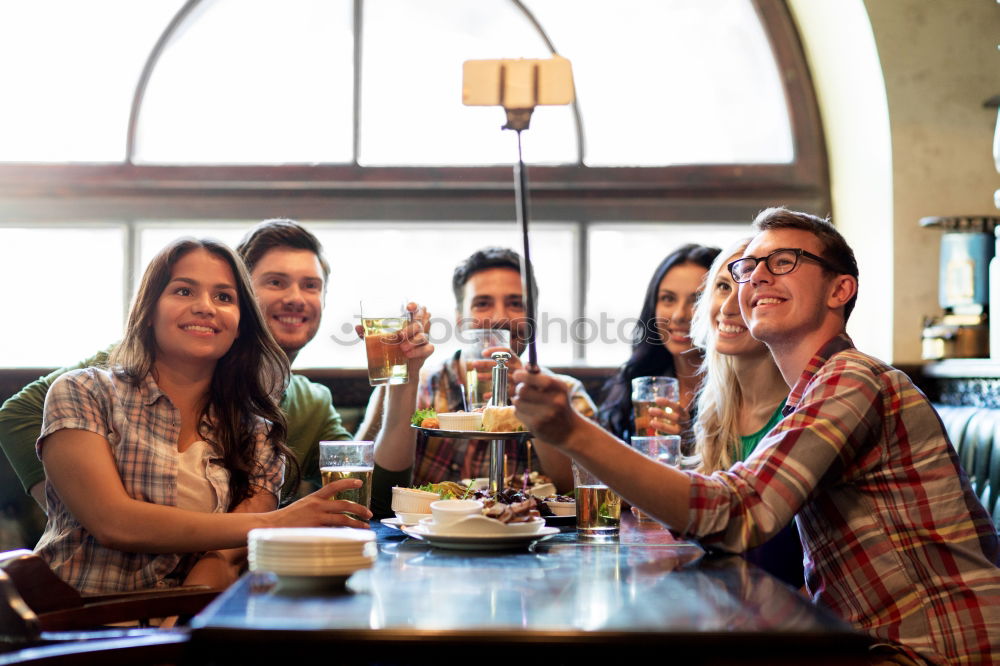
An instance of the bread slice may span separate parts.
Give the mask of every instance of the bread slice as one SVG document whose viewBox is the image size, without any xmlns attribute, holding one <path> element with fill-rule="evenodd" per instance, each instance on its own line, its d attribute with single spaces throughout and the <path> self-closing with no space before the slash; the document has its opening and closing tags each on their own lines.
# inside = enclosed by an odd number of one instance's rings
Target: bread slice
<svg viewBox="0 0 1000 666">
<path fill-rule="evenodd" d="M 514 432 L 525 431 L 526 427 L 517 418 L 515 414 L 515 408 L 511 406 L 498 407 L 494 406 L 487 406 L 483 412 L 483 430 L 489 432 Z"/>
</svg>

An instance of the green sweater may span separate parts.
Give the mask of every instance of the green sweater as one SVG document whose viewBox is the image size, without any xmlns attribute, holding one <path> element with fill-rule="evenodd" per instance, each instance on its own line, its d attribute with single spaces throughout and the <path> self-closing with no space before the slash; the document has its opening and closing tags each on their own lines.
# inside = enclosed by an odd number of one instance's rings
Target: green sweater
<svg viewBox="0 0 1000 666">
<path fill-rule="evenodd" d="M 288 429 L 286 443 L 296 456 L 301 468 L 302 480 L 317 488 L 321 485 L 318 460 L 319 441 L 328 440 L 349 440 L 353 437 L 342 425 L 341 417 L 333 406 L 329 388 L 293 373 L 280 405 L 286 416 Z M 26 492 L 45 478 L 43 466 L 37 456 L 35 444 L 41 430 L 45 397 L 51 384 L 62 374 L 71 370 L 94 366 L 105 367 L 111 347 L 73 366 L 59 369 L 33 382 L 6 401 L 0 411 L 0 444 Z"/>
<path fill-rule="evenodd" d="M 777 424 L 783 418 L 782 411 L 785 405 L 786 401 L 782 400 L 768 422 L 758 432 L 745 436 L 741 436 L 742 456 L 742 460 L 746 460 L 751 454 L 757 445 Z"/>
</svg>

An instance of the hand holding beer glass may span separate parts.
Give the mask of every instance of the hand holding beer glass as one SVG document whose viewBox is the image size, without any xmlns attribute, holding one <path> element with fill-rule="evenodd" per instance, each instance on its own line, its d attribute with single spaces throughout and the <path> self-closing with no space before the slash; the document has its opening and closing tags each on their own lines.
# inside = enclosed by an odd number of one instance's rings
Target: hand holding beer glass
<svg viewBox="0 0 1000 666">
<path fill-rule="evenodd" d="M 362 486 L 337 493 L 336 499 L 354 502 L 366 508 L 370 508 L 374 462 L 374 443 L 370 441 L 321 441 L 319 445 L 320 469 L 323 486 L 336 481 L 349 478 L 362 480 Z M 363 520 L 363 517 L 353 516 Z"/>
<path fill-rule="evenodd" d="M 492 372 L 495 362 L 485 357 L 486 349 L 501 347 L 509 350 L 510 340 L 510 331 L 503 329 L 467 329 L 459 332 L 459 339 L 463 344 L 460 354 L 460 370 L 465 378 L 468 411 L 485 406 L 492 394 Z"/>
<path fill-rule="evenodd" d="M 678 403 L 679 399 L 679 384 L 677 379 L 671 377 L 655 376 L 645 376 L 632 379 L 632 399 L 634 419 L 634 434 L 640 436 L 652 436 L 664 434 L 679 434 L 679 418 L 677 433 L 666 433 L 657 431 L 651 422 L 655 417 L 649 413 L 651 408 L 663 408 L 662 403 L 658 405 L 656 398 L 663 398 L 674 403 Z M 675 408 L 679 413 L 682 407 L 677 404 L 673 407 L 667 407 L 664 411 L 671 414 Z"/>
</svg>

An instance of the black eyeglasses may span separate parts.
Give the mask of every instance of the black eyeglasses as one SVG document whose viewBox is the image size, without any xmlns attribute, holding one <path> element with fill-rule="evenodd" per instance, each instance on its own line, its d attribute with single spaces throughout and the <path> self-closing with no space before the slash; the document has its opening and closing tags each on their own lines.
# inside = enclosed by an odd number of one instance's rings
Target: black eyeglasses
<svg viewBox="0 0 1000 666">
<path fill-rule="evenodd" d="M 749 281 L 752 273 L 760 262 L 764 261 L 767 268 L 773 275 L 782 275 L 792 272 L 797 266 L 801 257 L 814 261 L 828 270 L 837 273 L 842 272 L 829 262 L 821 257 L 804 250 L 795 248 L 781 248 L 773 251 L 765 257 L 744 257 L 731 262 L 727 266 L 734 281 L 738 283 L 744 283 Z"/>
</svg>

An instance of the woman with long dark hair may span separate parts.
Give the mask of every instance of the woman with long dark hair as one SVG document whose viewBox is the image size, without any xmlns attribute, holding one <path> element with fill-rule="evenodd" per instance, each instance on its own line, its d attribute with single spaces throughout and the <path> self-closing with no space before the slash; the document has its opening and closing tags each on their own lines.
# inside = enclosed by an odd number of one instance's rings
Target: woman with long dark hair
<svg viewBox="0 0 1000 666">
<path fill-rule="evenodd" d="M 45 467 L 49 522 L 36 550 L 61 578 L 83 592 L 94 593 L 193 583 L 225 585 L 236 575 L 248 531 L 257 526 L 367 525 L 342 513 L 369 516 L 367 509 L 351 502 L 329 500 L 336 492 L 359 485 L 357 480 L 334 483 L 280 510 L 275 510 L 287 462 L 297 476 L 296 460 L 285 445 L 286 422 L 276 403 L 288 378 L 287 359 L 272 337 L 258 309 L 244 265 L 232 250 L 215 240 L 179 239 L 162 250 L 148 266 L 132 307 L 123 341 L 112 353 L 107 371 L 91 367 L 60 376 L 48 393 L 38 451 Z"/>
<path fill-rule="evenodd" d="M 604 398 L 598 410 L 598 419 L 601 425 L 626 442 L 633 433 L 631 383 L 634 378 L 644 376 L 674 376 L 679 380 L 680 400 L 664 418 L 656 422 L 665 434 L 680 434 L 688 429 L 688 408 L 696 394 L 701 356 L 691 343 L 690 330 L 693 309 L 709 267 L 719 252 L 718 248 L 687 244 L 674 251 L 659 264 L 647 287 L 638 323 L 633 333 L 632 354 L 628 360 L 604 386 Z"/>
</svg>

